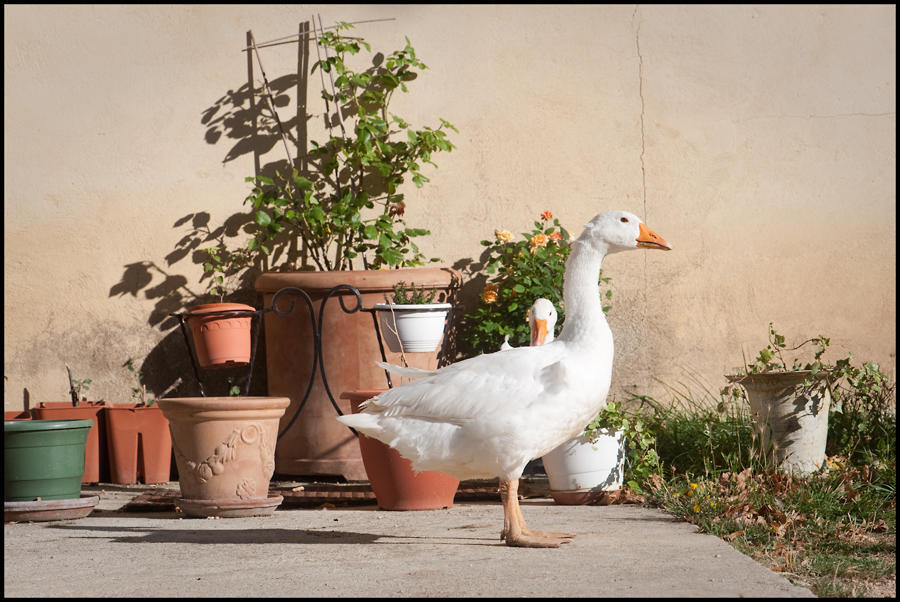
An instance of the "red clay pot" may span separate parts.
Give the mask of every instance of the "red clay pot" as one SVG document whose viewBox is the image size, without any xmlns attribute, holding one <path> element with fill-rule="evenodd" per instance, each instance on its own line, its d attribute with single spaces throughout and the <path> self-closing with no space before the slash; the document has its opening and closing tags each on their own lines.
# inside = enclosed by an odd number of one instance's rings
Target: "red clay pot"
<svg viewBox="0 0 900 602">
<path fill-rule="evenodd" d="M 118 484 L 134 484 L 140 480 L 145 483 L 164 483 L 170 480 L 173 450 L 169 424 L 158 405 L 146 406 L 139 404 L 107 405 L 107 439 L 109 456 L 110 482 Z"/>
<path fill-rule="evenodd" d="M 30 420 L 32 419 L 30 411 L 22 410 L 24 411 L 4 411 L 4 421 L 13 421 Z"/>
<path fill-rule="evenodd" d="M 417 473 L 412 469 L 410 461 L 399 454 L 396 450 L 377 440 L 360 434 L 358 440 L 364 466 L 379 507 L 385 510 L 432 510 L 452 507 L 460 481 L 448 475 L 432 471 L 422 471 Z M 341 398 L 350 400 L 353 413 L 357 413 L 362 402 L 382 392 L 384 389 L 352 391 L 343 393 Z"/>
<path fill-rule="evenodd" d="M 93 419 L 94 424 L 89 430 L 85 447 L 85 469 L 81 483 L 91 483 L 106 482 L 109 477 L 107 453 L 105 414 L 106 403 L 102 401 L 79 401 L 75 406 L 70 400 L 60 402 L 40 402 L 37 407 L 30 409 L 33 420 Z"/>
<path fill-rule="evenodd" d="M 236 303 L 212 303 L 190 307 L 186 319 L 192 333 L 198 364 L 205 369 L 238 366 L 249 363 L 251 352 L 251 331 L 252 315 L 231 314 L 202 317 L 209 312 L 230 311 L 228 310 L 255 312 L 254 308 L 248 305 Z"/>
<path fill-rule="evenodd" d="M 276 449 L 276 473 L 283 475 L 340 475 L 350 481 L 367 479 L 356 438 L 351 431 L 334 419 L 337 415 L 316 367 L 316 374 L 312 373 L 314 348 L 308 307 L 301 297 L 285 294 L 279 301 L 279 309 L 287 311 L 292 300 L 297 304 L 293 313 L 287 318 L 268 312 L 264 318 L 268 395 L 290 397 L 291 403 L 282 419 L 280 429 L 287 429 L 279 440 Z M 450 295 L 463 279 L 459 272 L 448 268 L 421 268 L 285 273 L 269 271 L 255 281 L 255 289 L 263 295 L 264 307 L 270 307 L 275 294 L 284 287 L 298 287 L 311 296 L 315 316 L 321 327 L 323 361 L 330 391 L 334 392 L 335 401 L 343 413 L 351 412 L 349 401 L 337 397 L 338 392 L 387 387 L 384 370 L 375 364 L 381 357 L 372 314 L 368 312 L 345 313 L 339 305 L 342 300 L 347 309 L 356 307 L 356 298 L 349 293 L 333 295 L 326 305 L 323 321 L 319 315 L 322 299 L 334 287 L 340 284 L 350 284 L 360 291 L 363 308 L 370 308 L 384 300 L 398 281 L 438 288 L 439 294 Z M 432 352 L 406 353 L 409 366 L 425 369 L 437 368 L 439 349 Z M 401 364 L 400 354 L 385 348 L 387 362 Z M 294 420 L 311 378 L 313 381 L 308 398 L 299 416 Z M 399 384 L 401 378 L 394 376 L 392 383 Z"/>
</svg>

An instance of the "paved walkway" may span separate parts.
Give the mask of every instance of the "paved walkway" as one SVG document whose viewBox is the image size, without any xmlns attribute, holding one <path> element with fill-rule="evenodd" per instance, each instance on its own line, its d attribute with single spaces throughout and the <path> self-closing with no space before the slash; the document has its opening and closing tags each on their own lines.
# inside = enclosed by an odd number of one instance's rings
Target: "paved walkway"
<svg viewBox="0 0 900 602">
<path fill-rule="evenodd" d="M 270 517 L 203 519 L 183 518 L 173 511 L 132 513 L 121 508 L 142 491 L 108 491 L 86 488 L 82 494 L 101 494 L 101 501 L 89 517 L 66 521 L 6 524 L 4 528 L 4 597 L 289 597 L 645 597 L 813 597 L 811 593 L 748 558 L 717 537 L 698 533 L 695 527 L 654 509 L 631 505 L 593 506 L 560 506 L 548 498 L 522 499 L 523 514 L 532 528 L 578 532 L 573 542 L 558 549 L 512 549 L 497 538 L 503 521 L 500 502 L 459 502 L 444 510 L 409 512 L 381 511 L 373 504 L 336 508 L 306 509 L 282 506 Z"/>
</svg>

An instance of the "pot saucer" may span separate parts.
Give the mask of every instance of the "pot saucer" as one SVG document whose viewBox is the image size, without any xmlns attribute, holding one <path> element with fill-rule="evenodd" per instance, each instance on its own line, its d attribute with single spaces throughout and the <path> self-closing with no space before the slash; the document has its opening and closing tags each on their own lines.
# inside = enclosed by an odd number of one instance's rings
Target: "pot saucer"
<svg viewBox="0 0 900 602">
<path fill-rule="evenodd" d="M 175 502 L 176 507 L 187 516 L 204 518 L 209 517 L 236 518 L 258 516 L 270 516 L 283 500 L 283 495 L 270 494 L 267 498 L 244 500 L 240 499 L 234 500 L 209 500 L 177 498 Z"/>
<path fill-rule="evenodd" d="M 57 500 L 11 501 L 4 501 L 4 522 L 31 522 L 65 520 L 82 518 L 90 514 L 99 501 L 99 496 L 80 496 L 82 497 Z"/>
</svg>

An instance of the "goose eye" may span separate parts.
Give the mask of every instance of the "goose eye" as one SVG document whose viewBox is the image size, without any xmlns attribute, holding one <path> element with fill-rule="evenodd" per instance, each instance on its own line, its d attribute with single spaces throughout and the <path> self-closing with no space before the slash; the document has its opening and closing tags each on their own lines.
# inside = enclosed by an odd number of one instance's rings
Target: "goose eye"
<svg viewBox="0 0 900 602">
<path fill-rule="evenodd" d="M 629 221 L 630 220 L 626 217 L 623 217 L 619 220 L 623 223 L 628 223 Z"/>
</svg>

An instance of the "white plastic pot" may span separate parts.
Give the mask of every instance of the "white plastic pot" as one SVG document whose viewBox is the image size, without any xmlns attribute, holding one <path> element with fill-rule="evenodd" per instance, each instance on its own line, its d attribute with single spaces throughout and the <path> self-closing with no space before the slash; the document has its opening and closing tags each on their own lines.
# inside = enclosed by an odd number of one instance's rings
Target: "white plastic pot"
<svg viewBox="0 0 900 602">
<path fill-rule="evenodd" d="M 542 457 L 552 496 L 558 503 L 587 503 L 593 495 L 603 491 L 613 491 L 621 489 L 624 475 L 625 445 L 624 429 L 611 434 L 601 434 L 595 443 L 591 443 L 582 435 L 561 445 Z"/>
<path fill-rule="evenodd" d="M 379 325 L 383 339 L 392 352 L 431 352 L 435 350 L 443 337 L 445 328 L 446 316 L 451 307 L 450 303 L 426 304 L 395 304 L 377 303 L 373 308 L 379 312 Z"/>
</svg>

